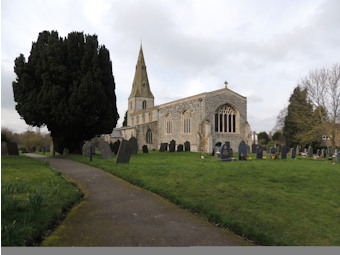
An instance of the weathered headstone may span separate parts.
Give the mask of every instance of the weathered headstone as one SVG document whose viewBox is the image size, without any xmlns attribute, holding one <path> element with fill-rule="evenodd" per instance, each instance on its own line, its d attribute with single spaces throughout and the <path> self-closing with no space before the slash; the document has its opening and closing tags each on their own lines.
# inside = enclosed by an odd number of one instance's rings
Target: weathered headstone
<svg viewBox="0 0 340 255">
<path fill-rule="evenodd" d="M 17 143 L 13 142 L 9 142 L 7 143 L 8 155 L 13 156 L 19 156 L 18 148 Z"/>
<path fill-rule="evenodd" d="M 239 160 L 246 160 L 247 158 L 247 146 L 245 142 L 243 141 L 241 141 L 239 145 L 238 152 L 239 156 Z"/>
<path fill-rule="evenodd" d="M 175 152 L 176 144 L 175 140 L 171 140 L 169 146 L 169 152 Z"/>
<path fill-rule="evenodd" d="M 181 144 L 180 143 L 177 147 L 177 152 L 183 152 L 183 145 Z"/>
<path fill-rule="evenodd" d="M 109 143 L 105 141 L 100 139 L 98 144 L 99 148 L 99 149 L 101 153 L 102 158 L 107 159 L 107 158 L 111 158 L 113 157 L 111 148 Z"/>
<path fill-rule="evenodd" d="M 276 151 L 276 148 L 275 147 L 271 147 L 270 149 L 270 153 L 271 155 L 275 155 Z"/>
<path fill-rule="evenodd" d="M 8 154 L 7 143 L 6 142 L 2 142 L 1 145 L 1 155 L 7 155 Z"/>
<path fill-rule="evenodd" d="M 295 159 L 296 157 L 296 150 L 297 149 L 293 148 L 291 150 L 291 159 Z"/>
<path fill-rule="evenodd" d="M 129 140 L 129 142 L 131 149 L 131 154 L 137 154 L 138 150 L 138 148 L 137 139 L 135 137 L 131 137 Z"/>
<path fill-rule="evenodd" d="M 321 154 L 321 150 L 319 149 L 317 149 L 317 154 L 320 158 Z"/>
<path fill-rule="evenodd" d="M 91 141 L 86 141 L 82 148 L 82 155 L 85 157 L 89 157 L 91 153 Z M 94 147 L 95 146 L 92 146 L 92 154 L 95 154 L 93 153 Z"/>
<path fill-rule="evenodd" d="M 256 153 L 257 146 L 254 142 L 254 144 L 252 144 L 252 153 Z"/>
<path fill-rule="evenodd" d="M 117 156 L 115 164 L 121 163 L 129 163 L 130 158 L 132 153 L 130 144 L 128 140 L 123 139 L 120 145 Z"/>
<path fill-rule="evenodd" d="M 308 149 L 306 148 L 304 148 L 304 153 L 307 154 L 308 153 Z"/>
<path fill-rule="evenodd" d="M 230 148 L 226 145 L 228 144 L 223 144 L 221 148 L 221 161 L 225 162 L 226 161 L 231 161 L 230 156 Z"/>
<path fill-rule="evenodd" d="M 312 146 L 309 146 L 308 151 L 308 157 L 313 157 L 313 150 Z"/>
<path fill-rule="evenodd" d="M 190 148 L 190 143 L 191 142 L 187 141 L 184 143 L 185 151 L 191 151 Z"/>
<path fill-rule="evenodd" d="M 63 151 L 63 155 L 65 156 L 69 155 L 69 149 L 68 148 L 64 148 Z"/>
<path fill-rule="evenodd" d="M 143 153 L 148 153 L 148 149 L 147 145 L 143 145 L 142 147 Z"/>
<path fill-rule="evenodd" d="M 166 143 L 161 143 L 160 150 L 158 151 L 162 152 L 167 151 L 167 148 L 168 144 Z"/>
<path fill-rule="evenodd" d="M 222 146 L 215 146 L 214 149 L 214 156 L 216 157 L 220 157 L 221 155 L 221 150 Z"/>
<path fill-rule="evenodd" d="M 119 148 L 120 144 L 120 140 L 118 140 L 112 144 L 112 150 L 115 155 L 117 155 Z"/>
<path fill-rule="evenodd" d="M 328 157 L 327 156 L 327 151 L 324 149 L 322 149 L 321 152 L 321 156 L 324 158 Z"/>
<path fill-rule="evenodd" d="M 281 159 L 287 159 L 287 147 L 286 146 L 282 146 L 281 151 Z"/>
<path fill-rule="evenodd" d="M 296 155 L 299 155 L 300 153 L 300 147 L 298 145 L 296 148 Z"/>
<path fill-rule="evenodd" d="M 336 153 L 338 154 L 337 155 L 338 163 L 340 163 L 340 151 Z"/>
<path fill-rule="evenodd" d="M 263 157 L 263 151 L 262 147 L 258 146 L 257 145 L 256 154 L 256 159 L 262 159 Z"/>
</svg>

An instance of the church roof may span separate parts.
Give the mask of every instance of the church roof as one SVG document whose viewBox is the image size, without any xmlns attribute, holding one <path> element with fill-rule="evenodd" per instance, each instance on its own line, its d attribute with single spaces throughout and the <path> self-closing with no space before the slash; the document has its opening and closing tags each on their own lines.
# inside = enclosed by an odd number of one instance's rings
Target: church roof
<svg viewBox="0 0 340 255">
<path fill-rule="evenodd" d="M 129 99 L 135 97 L 141 97 L 154 98 L 154 97 L 150 89 L 147 73 L 146 68 L 143 52 L 142 47 L 142 45 L 141 45 L 137 62 L 135 74 L 131 93 L 129 97 Z"/>
</svg>

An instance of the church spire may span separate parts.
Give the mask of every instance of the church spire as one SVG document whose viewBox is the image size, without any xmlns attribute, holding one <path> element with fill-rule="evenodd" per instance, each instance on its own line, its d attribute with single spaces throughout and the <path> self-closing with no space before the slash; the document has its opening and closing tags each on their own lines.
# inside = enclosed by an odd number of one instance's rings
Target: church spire
<svg viewBox="0 0 340 255">
<path fill-rule="evenodd" d="M 134 98 L 132 97 L 137 97 L 154 98 L 154 97 L 150 89 L 147 73 L 146 68 L 143 52 L 142 48 L 142 44 L 141 44 L 138 58 L 136 68 L 135 74 L 133 82 L 132 89 L 129 99 Z"/>
</svg>

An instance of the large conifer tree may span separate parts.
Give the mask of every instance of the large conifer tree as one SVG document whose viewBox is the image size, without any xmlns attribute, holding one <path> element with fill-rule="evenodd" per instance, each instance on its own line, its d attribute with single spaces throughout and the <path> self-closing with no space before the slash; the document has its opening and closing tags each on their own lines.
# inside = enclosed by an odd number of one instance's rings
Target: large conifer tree
<svg viewBox="0 0 340 255">
<path fill-rule="evenodd" d="M 109 51 L 103 46 L 98 45 L 97 36 L 74 32 L 70 33 L 67 38 L 60 38 L 56 31 L 44 31 L 39 34 L 37 42 L 33 42 L 31 51 L 27 62 L 22 54 L 16 59 L 14 69 L 17 77 L 13 84 L 14 99 L 17 103 L 16 110 L 28 125 L 39 126 L 46 125 L 51 134 L 56 151 L 61 153 L 65 147 L 72 152 L 79 152 L 83 141 L 104 133 L 110 133 L 117 123 L 119 117 L 116 105 L 115 85 Z"/>
</svg>

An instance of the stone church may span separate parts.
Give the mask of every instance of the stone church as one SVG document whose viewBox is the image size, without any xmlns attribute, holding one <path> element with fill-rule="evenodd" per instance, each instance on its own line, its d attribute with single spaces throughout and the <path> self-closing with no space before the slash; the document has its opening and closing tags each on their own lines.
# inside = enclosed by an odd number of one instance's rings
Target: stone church
<svg viewBox="0 0 340 255">
<path fill-rule="evenodd" d="M 240 141 L 244 140 L 249 146 L 251 142 L 250 126 L 247 121 L 247 98 L 238 94 L 227 88 L 227 81 L 224 88 L 214 91 L 203 93 L 160 105 L 154 106 L 154 99 L 148 78 L 142 47 L 141 45 L 138 58 L 131 92 L 128 101 L 127 127 L 118 128 L 114 129 L 113 134 L 120 133 L 122 138 L 128 139 L 133 136 L 137 138 L 139 150 L 143 145 L 147 145 L 149 149 L 159 149 L 161 143 L 168 143 L 172 140 L 176 140 L 176 145 L 183 144 L 188 140 L 192 151 L 212 153 L 216 143 L 222 143 L 229 142 L 234 151 L 237 151 Z"/>
</svg>

